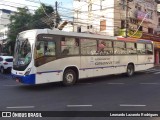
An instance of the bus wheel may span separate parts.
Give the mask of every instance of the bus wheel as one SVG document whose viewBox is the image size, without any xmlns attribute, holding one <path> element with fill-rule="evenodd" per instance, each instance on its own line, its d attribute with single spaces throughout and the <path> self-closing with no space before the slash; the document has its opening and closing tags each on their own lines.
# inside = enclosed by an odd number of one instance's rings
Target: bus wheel
<svg viewBox="0 0 160 120">
<path fill-rule="evenodd" d="M 134 66 L 131 64 L 130 63 L 127 67 L 127 76 L 129 77 L 133 75 L 134 73 Z"/>
<path fill-rule="evenodd" d="M 76 80 L 76 74 L 72 69 L 68 69 L 66 70 L 65 71 L 63 77 L 63 85 L 68 86 L 75 84 Z"/>
</svg>

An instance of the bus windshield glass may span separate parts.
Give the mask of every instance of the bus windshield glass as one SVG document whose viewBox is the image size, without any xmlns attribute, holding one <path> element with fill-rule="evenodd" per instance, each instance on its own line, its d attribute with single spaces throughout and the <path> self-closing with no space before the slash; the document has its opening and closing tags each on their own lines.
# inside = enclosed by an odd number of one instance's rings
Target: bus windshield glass
<svg viewBox="0 0 160 120">
<path fill-rule="evenodd" d="M 25 39 L 23 40 L 17 39 L 15 47 L 14 58 L 13 64 L 13 68 L 20 71 L 25 70 L 31 61 L 31 45 L 28 40 L 29 39 Z"/>
</svg>

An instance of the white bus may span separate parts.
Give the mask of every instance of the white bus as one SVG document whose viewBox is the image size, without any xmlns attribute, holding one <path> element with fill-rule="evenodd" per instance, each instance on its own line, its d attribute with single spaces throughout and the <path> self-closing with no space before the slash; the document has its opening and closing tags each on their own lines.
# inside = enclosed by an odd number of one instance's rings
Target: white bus
<svg viewBox="0 0 160 120">
<path fill-rule="evenodd" d="M 62 81 L 64 85 L 73 85 L 78 79 L 109 75 L 114 74 L 126 73 L 128 76 L 132 76 L 136 71 L 145 70 L 150 68 L 154 66 L 154 51 L 152 42 L 148 41 L 140 40 L 136 42 L 123 41 L 119 40 L 115 37 L 111 37 L 102 35 L 98 35 L 83 33 L 66 32 L 57 30 L 43 29 L 37 29 L 33 30 L 30 30 L 19 33 L 17 37 L 14 54 L 13 66 L 12 70 L 12 74 L 16 81 L 26 84 L 40 84 L 45 83 Z"/>
</svg>

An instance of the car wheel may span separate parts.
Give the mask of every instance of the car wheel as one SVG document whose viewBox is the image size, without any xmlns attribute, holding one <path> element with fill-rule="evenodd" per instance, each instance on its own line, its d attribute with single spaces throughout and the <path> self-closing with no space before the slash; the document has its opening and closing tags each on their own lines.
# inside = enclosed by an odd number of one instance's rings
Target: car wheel
<svg viewBox="0 0 160 120">
<path fill-rule="evenodd" d="M 3 75 L 5 72 L 4 66 L 3 68 L 2 66 L 0 70 Z"/>
<path fill-rule="evenodd" d="M 75 71 L 71 70 L 73 69 L 68 69 L 66 70 L 65 71 L 63 77 L 63 85 L 68 86 L 75 84 L 76 80 L 76 75 Z"/>
</svg>

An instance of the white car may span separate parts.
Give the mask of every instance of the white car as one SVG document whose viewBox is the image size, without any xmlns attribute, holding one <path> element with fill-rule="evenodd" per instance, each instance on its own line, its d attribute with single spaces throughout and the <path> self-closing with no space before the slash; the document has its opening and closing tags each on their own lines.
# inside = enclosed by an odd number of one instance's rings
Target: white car
<svg viewBox="0 0 160 120">
<path fill-rule="evenodd" d="M 0 56 L 0 72 L 2 73 L 6 73 L 4 72 L 9 71 L 10 72 L 12 68 L 13 64 L 13 57 L 11 56 Z"/>
</svg>

